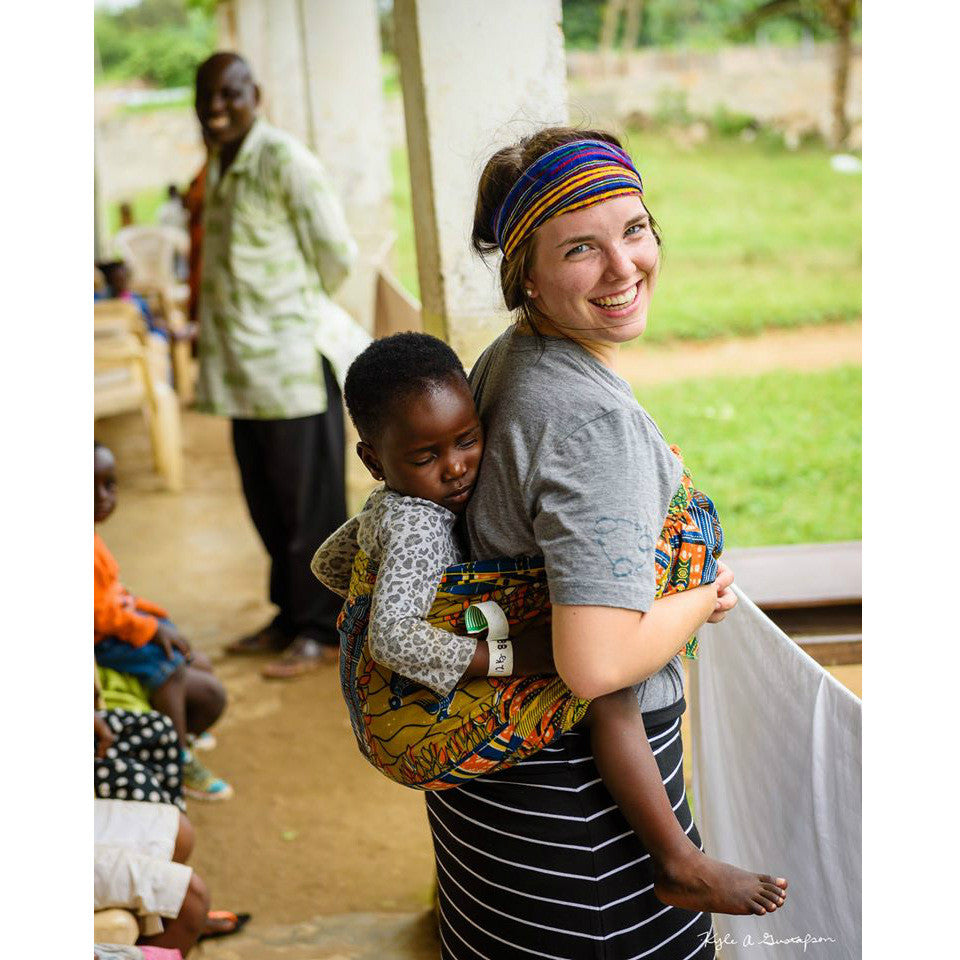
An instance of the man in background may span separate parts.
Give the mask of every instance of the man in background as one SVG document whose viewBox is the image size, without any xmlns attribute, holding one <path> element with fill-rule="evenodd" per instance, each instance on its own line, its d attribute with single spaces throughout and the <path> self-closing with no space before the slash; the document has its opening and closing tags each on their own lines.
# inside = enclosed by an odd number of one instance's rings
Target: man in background
<svg viewBox="0 0 960 960">
<path fill-rule="evenodd" d="M 271 559 L 270 598 L 279 610 L 272 622 L 227 647 L 229 653 L 286 652 L 264 668 L 264 676 L 292 677 L 337 659 L 338 645 L 335 624 L 342 600 L 318 583 L 309 569 L 314 549 L 346 519 L 344 480 L 344 427 L 340 390 L 318 338 L 318 317 L 327 297 L 342 283 L 356 257 L 356 246 L 319 160 L 300 142 L 257 117 L 261 92 L 245 59 L 234 53 L 216 53 L 197 69 L 196 110 L 210 153 L 205 182 L 197 405 L 201 411 L 231 417 L 234 448 L 249 512 Z"/>
</svg>

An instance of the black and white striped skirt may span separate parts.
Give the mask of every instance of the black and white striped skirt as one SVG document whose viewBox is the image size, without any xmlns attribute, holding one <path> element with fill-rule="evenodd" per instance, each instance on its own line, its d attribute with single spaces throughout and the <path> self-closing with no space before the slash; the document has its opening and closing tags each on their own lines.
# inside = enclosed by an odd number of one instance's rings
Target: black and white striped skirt
<svg viewBox="0 0 960 960">
<path fill-rule="evenodd" d="M 654 896 L 651 860 L 603 786 L 590 754 L 588 733 L 573 732 L 519 765 L 454 789 L 427 794 L 427 807 L 436 856 L 443 960 L 515 960 L 526 956 L 558 960 L 704 960 L 715 955 L 709 915 L 666 906 Z M 685 797 L 679 716 L 647 730 L 670 801 L 683 828 L 697 845 L 702 845 Z"/>
</svg>

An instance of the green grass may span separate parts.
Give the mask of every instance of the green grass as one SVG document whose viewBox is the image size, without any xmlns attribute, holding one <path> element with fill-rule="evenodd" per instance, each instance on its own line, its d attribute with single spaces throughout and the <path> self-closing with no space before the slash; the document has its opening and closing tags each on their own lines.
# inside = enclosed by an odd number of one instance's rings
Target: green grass
<svg viewBox="0 0 960 960">
<path fill-rule="evenodd" d="M 398 96 L 402 93 L 400 83 L 398 62 L 395 55 L 391 53 L 382 53 L 381 58 L 382 91 L 385 98 Z"/>
<path fill-rule="evenodd" d="M 679 150 L 665 135 L 631 133 L 628 146 L 644 178 L 647 200 L 663 231 L 664 261 L 645 340 L 753 334 L 770 327 L 791 327 L 856 319 L 861 312 L 861 177 L 838 174 L 829 167 L 829 150 L 814 145 L 792 152 L 763 140 L 752 143 L 716 138 L 690 151 Z"/>
<path fill-rule="evenodd" d="M 194 93 L 188 89 L 175 99 L 153 102 L 149 102 L 123 105 L 121 109 L 121 115 L 134 115 L 169 110 L 179 110 L 188 109 L 192 111 L 194 104 Z"/>
<path fill-rule="evenodd" d="M 679 445 L 696 484 L 713 498 L 723 523 L 728 547 L 861 539 L 861 369 L 850 366 L 817 373 L 777 372 L 749 378 L 726 378 L 635 389 L 639 401 L 656 420 L 668 442 Z"/>
<path fill-rule="evenodd" d="M 154 224 L 156 220 L 156 215 L 159 208 L 166 199 L 167 192 L 165 186 L 146 190 L 136 193 L 129 201 L 133 206 L 134 224 Z M 108 213 L 108 226 L 111 237 L 120 229 L 119 201 L 111 204 Z"/>
<path fill-rule="evenodd" d="M 398 147 L 391 150 L 391 169 L 393 186 L 392 199 L 394 211 L 394 220 L 397 238 L 394 254 L 397 278 L 409 292 L 419 299 L 419 285 L 412 208 L 408 155 L 405 147 Z"/>
<path fill-rule="evenodd" d="M 771 327 L 795 327 L 856 319 L 861 313 L 860 177 L 839 174 L 830 169 L 828 149 L 810 145 L 793 153 L 763 138 L 751 143 L 717 137 L 692 150 L 679 149 L 665 133 L 633 133 L 628 144 L 643 176 L 649 204 L 663 231 L 664 262 L 644 342 L 754 334 Z M 406 150 L 401 147 L 392 151 L 398 278 L 411 293 L 419 296 Z"/>
</svg>

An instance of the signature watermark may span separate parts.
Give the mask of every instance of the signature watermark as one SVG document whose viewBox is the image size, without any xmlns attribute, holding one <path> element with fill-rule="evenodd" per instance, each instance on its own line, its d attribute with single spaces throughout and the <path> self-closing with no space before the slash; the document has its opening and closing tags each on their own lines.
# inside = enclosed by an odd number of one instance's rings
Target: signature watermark
<svg viewBox="0 0 960 960">
<path fill-rule="evenodd" d="M 710 943 L 715 946 L 716 952 L 719 956 L 725 946 L 745 948 L 790 945 L 799 946 L 804 954 L 808 946 L 827 943 L 838 943 L 836 939 L 831 937 L 806 933 L 792 936 L 776 936 L 770 933 L 766 933 L 754 935 L 748 934 L 741 939 L 736 938 L 728 934 L 719 935 L 712 929 L 704 937 L 704 944 Z"/>
</svg>

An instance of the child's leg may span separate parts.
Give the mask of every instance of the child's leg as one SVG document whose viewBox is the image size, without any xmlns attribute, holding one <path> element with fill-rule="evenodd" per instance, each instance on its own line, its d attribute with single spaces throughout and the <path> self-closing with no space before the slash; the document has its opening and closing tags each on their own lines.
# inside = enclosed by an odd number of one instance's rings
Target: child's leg
<svg viewBox="0 0 960 960">
<path fill-rule="evenodd" d="M 222 683 L 212 672 L 189 665 L 186 669 L 186 728 L 191 734 L 198 735 L 210 728 L 222 714 L 226 704 L 226 693 Z"/>
<path fill-rule="evenodd" d="M 732 914 L 762 914 L 773 911 L 783 903 L 787 884 L 785 880 L 748 872 L 708 857 L 683 832 L 668 799 L 657 763 L 647 739 L 634 691 L 627 689 L 595 699 L 591 704 L 585 724 L 590 728 L 593 756 L 604 783 L 629 824 L 638 835 L 654 861 L 655 893 L 663 903 L 687 909 Z"/>
<path fill-rule="evenodd" d="M 144 945 L 179 949 L 182 955 L 186 956 L 196 943 L 200 935 L 204 931 L 210 906 L 210 896 L 206 886 L 195 870 L 191 876 L 181 909 L 174 919 L 164 919 L 164 929 L 162 933 L 149 937 L 141 937 L 137 943 Z"/>
<path fill-rule="evenodd" d="M 150 702 L 153 707 L 160 712 L 165 714 L 171 719 L 182 747 L 186 744 L 185 736 L 188 730 L 187 723 L 187 668 L 182 662 L 162 684 L 151 691 Z"/>
</svg>

